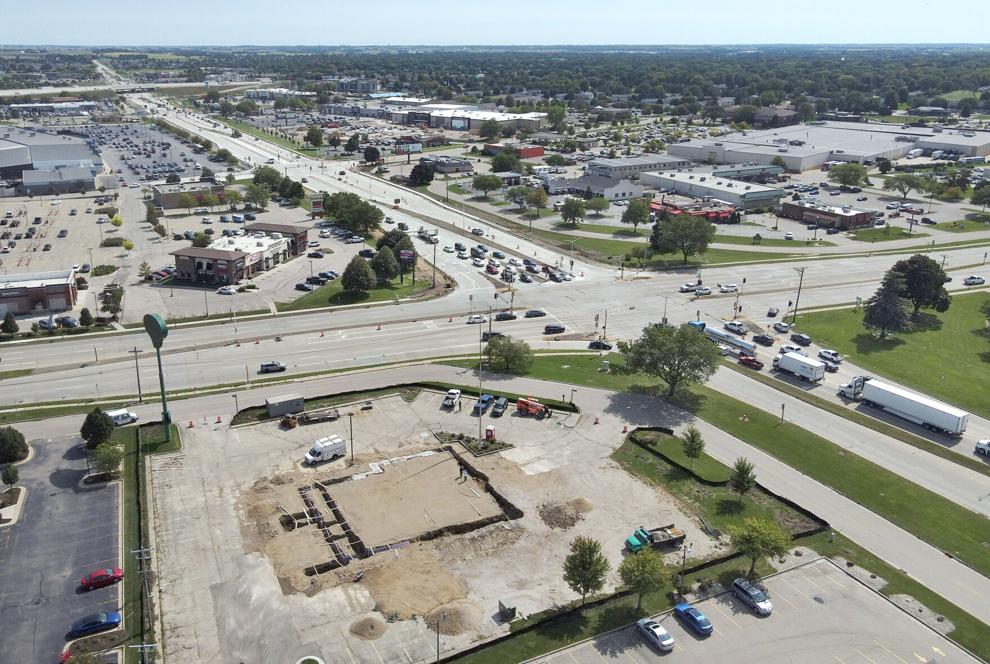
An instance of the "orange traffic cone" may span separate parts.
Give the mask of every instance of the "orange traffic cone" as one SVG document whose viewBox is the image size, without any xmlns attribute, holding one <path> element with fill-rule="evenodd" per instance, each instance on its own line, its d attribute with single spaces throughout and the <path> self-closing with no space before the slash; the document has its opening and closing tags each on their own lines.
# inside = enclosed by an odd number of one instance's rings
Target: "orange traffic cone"
<svg viewBox="0 0 990 664">
<path fill-rule="evenodd" d="M 321 338 L 325 336 L 325 334 L 323 330 L 321 330 L 320 336 Z"/>
<path fill-rule="evenodd" d="M 626 425 L 624 425 L 623 429 L 623 433 L 627 433 L 628 431 L 628 426 Z"/>
<path fill-rule="evenodd" d="M 255 345 L 260 344 L 260 338 L 256 337 L 256 340 Z"/>
<path fill-rule="evenodd" d="M 188 428 L 194 428 L 194 424 L 192 420 L 191 419 L 188 423 Z"/>
<path fill-rule="evenodd" d="M 222 417 L 218 415 L 216 418 L 216 424 L 220 424 L 222 422 L 221 418 Z"/>
<path fill-rule="evenodd" d="M 597 425 L 599 424 L 599 418 L 597 415 L 594 420 L 594 424 Z"/>
</svg>

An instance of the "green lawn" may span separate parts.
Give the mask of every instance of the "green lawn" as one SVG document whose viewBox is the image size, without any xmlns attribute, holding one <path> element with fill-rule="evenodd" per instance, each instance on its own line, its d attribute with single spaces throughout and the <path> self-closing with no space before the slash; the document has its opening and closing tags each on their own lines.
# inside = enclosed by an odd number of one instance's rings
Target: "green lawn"
<svg viewBox="0 0 990 664">
<path fill-rule="evenodd" d="M 430 288 L 431 284 L 430 280 L 421 278 L 413 285 L 410 277 L 407 273 L 404 284 L 397 283 L 384 287 L 376 288 L 366 293 L 347 293 L 343 292 L 340 280 L 335 280 L 308 293 L 293 301 L 276 303 L 276 308 L 281 312 L 297 311 L 304 309 L 332 306 L 337 306 L 361 303 L 372 303 L 407 298 Z"/>
<path fill-rule="evenodd" d="M 909 234 L 906 229 L 898 227 L 876 227 L 858 230 L 852 234 L 852 239 L 864 242 L 879 242 L 927 237 L 928 233 L 914 232 Z"/>
<path fill-rule="evenodd" d="M 986 555 L 985 543 L 990 541 L 990 520 L 854 454 L 809 431 L 788 422 L 781 424 L 778 417 L 726 396 L 704 385 L 697 385 L 679 399 L 681 405 L 702 419 L 839 492 L 942 550 L 950 553 L 983 574 L 990 576 L 990 556 Z M 611 353 L 605 356 L 536 357 L 528 375 L 542 379 L 616 390 L 657 391 L 657 381 L 645 375 L 624 373 L 622 355 Z M 611 361 L 612 371 L 606 374 L 599 371 L 602 358 Z"/>
<path fill-rule="evenodd" d="M 472 190 L 468 189 L 464 187 L 459 184 L 455 183 L 447 186 L 447 190 L 453 193 L 461 195 L 467 195 L 472 193 Z"/>
<path fill-rule="evenodd" d="M 949 92 L 937 96 L 951 102 L 958 102 L 965 98 L 971 97 L 977 99 L 979 98 L 979 93 L 972 90 L 959 89 Z"/>
<path fill-rule="evenodd" d="M 806 241 L 777 239 L 771 238 L 763 238 L 758 246 L 781 247 L 802 247 L 806 246 L 827 247 L 836 246 L 835 243 L 825 240 Z M 755 246 L 751 237 L 731 235 L 716 234 L 713 240 L 714 243 Z"/>
<path fill-rule="evenodd" d="M 950 222 L 942 222 L 935 225 L 934 228 L 945 231 L 959 233 L 978 231 L 985 231 L 990 230 L 990 223 L 986 222 L 970 220 L 959 220 Z"/>
<path fill-rule="evenodd" d="M 259 129 L 248 123 L 233 119 L 216 117 L 218 121 L 245 134 L 286 148 L 309 157 L 316 157 L 316 150 L 313 148 L 308 148 L 285 138 L 267 133 Z"/>
<path fill-rule="evenodd" d="M 922 312 L 924 322 L 914 331 L 883 340 L 875 337 L 862 327 L 862 312 L 854 309 L 811 313 L 799 316 L 798 327 L 822 345 L 835 348 L 864 368 L 967 409 L 984 417 L 990 415 L 990 393 L 985 388 L 990 370 L 990 339 L 980 307 L 990 298 L 986 293 L 954 295 L 949 311 L 944 313 Z"/>
</svg>

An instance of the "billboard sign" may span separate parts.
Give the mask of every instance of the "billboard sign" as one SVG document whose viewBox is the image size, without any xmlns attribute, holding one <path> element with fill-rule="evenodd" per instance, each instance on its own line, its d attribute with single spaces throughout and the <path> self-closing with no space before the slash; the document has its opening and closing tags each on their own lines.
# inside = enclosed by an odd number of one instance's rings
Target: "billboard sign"
<svg viewBox="0 0 990 664">
<path fill-rule="evenodd" d="M 422 143 L 405 143 L 395 145 L 395 154 L 405 154 L 422 153 Z"/>
<path fill-rule="evenodd" d="M 400 260 L 404 262 L 410 262 L 414 260 L 415 254 L 414 250 L 400 250 Z"/>
<path fill-rule="evenodd" d="M 309 200 L 311 207 L 311 211 L 315 213 L 323 212 L 323 194 L 313 194 L 309 196 Z"/>
</svg>

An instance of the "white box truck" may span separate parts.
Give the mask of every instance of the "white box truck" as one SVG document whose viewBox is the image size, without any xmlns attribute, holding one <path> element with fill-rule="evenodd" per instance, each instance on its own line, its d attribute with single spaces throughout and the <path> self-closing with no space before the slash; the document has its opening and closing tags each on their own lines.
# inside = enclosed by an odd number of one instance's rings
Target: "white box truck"
<svg viewBox="0 0 990 664">
<path fill-rule="evenodd" d="M 106 414 L 114 421 L 115 425 L 121 426 L 138 421 L 138 416 L 134 413 L 125 409 L 120 409 L 118 410 L 114 410 L 106 411 Z"/>
<path fill-rule="evenodd" d="M 790 352 L 779 355 L 773 359 L 773 364 L 774 368 L 780 371 L 784 371 L 792 374 L 803 380 L 815 382 L 819 382 L 824 379 L 825 371 L 825 365 L 821 362 L 804 356 L 797 353 Z"/>
<path fill-rule="evenodd" d="M 866 405 L 879 408 L 931 430 L 960 436 L 966 429 L 969 414 L 965 411 L 923 395 L 917 394 L 897 386 L 864 376 L 856 376 L 848 383 L 840 386 L 839 394 L 847 398 L 860 401 Z"/>
<path fill-rule="evenodd" d="M 314 465 L 344 456 L 346 452 L 346 444 L 343 438 L 337 435 L 331 435 L 316 440 L 313 446 L 305 455 L 304 463 L 308 465 Z"/>
</svg>

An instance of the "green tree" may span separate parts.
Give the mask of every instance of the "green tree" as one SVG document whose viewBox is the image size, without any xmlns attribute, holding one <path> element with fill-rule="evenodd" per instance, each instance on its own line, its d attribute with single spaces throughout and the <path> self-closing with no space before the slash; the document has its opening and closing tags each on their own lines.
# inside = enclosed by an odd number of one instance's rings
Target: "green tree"
<svg viewBox="0 0 990 664">
<path fill-rule="evenodd" d="M 626 366 L 630 371 L 644 373 L 662 380 L 668 385 L 667 396 L 673 396 L 679 388 L 686 384 L 706 381 L 717 369 L 720 355 L 717 346 L 709 341 L 707 337 L 692 327 L 685 325 L 676 328 L 650 325 L 645 328 L 639 338 L 631 342 L 619 341 L 618 348 L 624 357 Z"/>
<path fill-rule="evenodd" d="M 257 104 L 253 101 L 249 99 L 244 99 L 234 106 L 238 112 L 245 115 L 253 115 L 257 113 Z"/>
<path fill-rule="evenodd" d="M 671 574 L 661 554 L 651 548 L 644 548 L 638 552 L 625 558 L 618 568 L 619 576 L 623 585 L 637 594 L 637 610 L 641 609 L 643 595 L 660 590 L 671 579 Z"/>
<path fill-rule="evenodd" d="M 123 452 L 121 448 L 115 445 L 108 443 L 102 443 L 90 452 L 90 460 L 92 465 L 99 474 L 115 475 L 123 458 Z"/>
<path fill-rule="evenodd" d="M 99 408 L 97 407 L 87 415 L 80 430 L 80 435 L 86 442 L 86 447 L 92 449 L 109 440 L 115 426 L 112 418 Z"/>
<path fill-rule="evenodd" d="M 269 166 L 259 166 L 254 170 L 253 183 L 260 186 L 266 186 L 271 190 L 276 190 L 280 184 L 283 176 L 278 170 Z"/>
<path fill-rule="evenodd" d="M 224 117 L 228 117 L 233 114 L 236 108 L 230 101 L 224 100 L 220 105 L 219 113 Z"/>
<path fill-rule="evenodd" d="M 314 147 L 318 148 L 322 146 L 324 142 L 323 130 L 318 125 L 312 125 L 308 127 L 305 136 L 305 141 Z"/>
<path fill-rule="evenodd" d="M 527 195 L 526 202 L 529 207 L 535 211 L 534 216 L 539 216 L 539 211 L 546 208 L 548 204 L 548 196 L 546 192 L 543 188 L 537 188 L 530 191 Z"/>
<path fill-rule="evenodd" d="M 705 443 L 700 431 L 692 425 L 685 430 L 681 437 L 682 447 L 684 453 L 690 460 L 689 468 L 693 470 L 693 462 L 699 458 L 704 453 Z"/>
<path fill-rule="evenodd" d="M 659 231 L 651 236 L 651 245 L 653 249 L 661 253 L 682 253 L 684 265 L 690 256 L 704 254 L 707 250 L 708 246 L 715 236 L 715 226 L 702 218 L 684 214 L 671 218 L 659 225 Z"/>
<path fill-rule="evenodd" d="M 114 227 L 119 229 L 123 225 L 123 220 L 119 214 L 112 216 L 111 223 Z"/>
<path fill-rule="evenodd" d="M 532 350 L 524 340 L 516 340 L 506 336 L 499 336 L 490 339 L 486 346 L 485 353 L 493 367 L 498 367 L 507 372 L 523 374 L 532 366 L 533 358 Z"/>
<path fill-rule="evenodd" d="M 217 195 L 209 194 L 203 197 L 203 205 L 207 206 L 212 210 L 220 204 L 220 201 Z"/>
<path fill-rule="evenodd" d="M 24 435 L 19 430 L 9 427 L 0 427 L 0 464 L 5 464 L 18 462 L 27 458 L 29 451 Z"/>
<path fill-rule="evenodd" d="M 594 213 L 596 217 L 601 217 L 603 212 L 609 208 L 610 204 L 608 200 L 602 197 L 594 197 L 586 202 L 586 209 Z"/>
<path fill-rule="evenodd" d="M 376 281 L 375 275 L 371 267 L 367 261 L 359 256 L 355 256 L 348 264 L 341 278 L 343 291 L 351 293 L 364 292 L 370 291 L 375 287 Z"/>
<path fill-rule="evenodd" d="M 149 263 L 145 261 L 139 266 L 138 273 L 140 277 L 145 278 L 151 273 L 152 269 Z"/>
<path fill-rule="evenodd" d="M 890 160 L 886 159 L 879 159 L 877 163 L 877 167 L 880 173 L 885 175 L 886 174 L 893 170 L 893 166 Z"/>
<path fill-rule="evenodd" d="M 621 219 L 622 223 L 628 224 L 632 224 L 635 232 L 639 224 L 643 224 L 649 222 L 649 205 L 646 199 L 640 198 L 636 198 L 631 200 L 622 215 Z"/>
<path fill-rule="evenodd" d="M 933 308 L 937 311 L 942 312 L 946 311 L 951 303 L 951 297 L 944 286 L 946 282 L 946 275 L 939 263 L 922 254 L 917 254 L 906 260 L 897 261 L 891 269 L 901 275 L 903 291 L 899 294 L 913 304 L 913 314 L 917 314 L 921 308 Z"/>
<path fill-rule="evenodd" d="M 970 198 L 970 202 L 974 205 L 980 205 L 984 213 L 988 204 L 990 204 L 990 186 L 983 186 L 974 190 Z"/>
<path fill-rule="evenodd" d="M 131 251 L 134 247 L 134 243 L 130 240 L 128 240 L 124 239 L 121 245 L 125 251 Z"/>
<path fill-rule="evenodd" d="M 384 218 L 384 213 L 376 206 L 366 202 L 362 201 L 359 205 L 349 211 L 348 222 L 351 226 L 367 234 L 379 228 L 381 223 Z"/>
<path fill-rule="evenodd" d="M 206 248 L 211 244 L 212 240 L 210 236 L 202 232 L 198 232 L 193 235 L 191 242 L 193 247 L 200 248 Z"/>
<path fill-rule="evenodd" d="M 393 251 L 387 246 L 383 246 L 378 252 L 372 261 L 371 265 L 380 286 L 386 285 L 393 279 L 399 275 L 399 264 Z"/>
<path fill-rule="evenodd" d="M 728 484 L 733 491 L 738 494 L 740 503 L 744 495 L 753 489 L 756 484 L 755 466 L 747 459 L 740 457 L 735 462 L 728 480 Z"/>
<path fill-rule="evenodd" d="M 552 153 L 544 158 L 544 161 L 547 165 L 557 167 L 562 167 L 566 165 L 567 161 L 566 157 L 560 154 L 556 153 Z"/>
<path fill-rule="evenodd" d="M 197 201 L 195 197 L 189 193 L 183 192 L 177 199 L 177 207 L 187 209 L 187 213 L 191 214 L 193 209 L 197 205 Z"/>
<path fill-rule="evenodd" d="M 244 197 L 245 201 L 251 203 L 259 209 L 265 209 L 270 199 L 270 189 L 266 186 L 255 184 L 251 184 L 246 187 Z"/>
<path fill-rule="evenodd" d="M 177 184 L 181 182 L 181 179 L 179 175 L 175 173 L 171 173 L 166 176 L 165 181 L 166 184 Z"/>
<path fill-rule="evenodd" d="M 583 605 L 588 594 L 599 592 L 604 586 L 611 567 L 606 557 L 603 553 L 601 543 L 596 540 L 578 535 L 571 543 L 570 550 L 563 563 L 563 579 L 571 590 L 581 595 Z"/>
<path fill-rule="evenodd" d="M 868 173 L 867 168 L 858 163 L 853 162 L 849 162 L 833 166 L 829 172 L 828 179 L 841 185 L 852 187 L 860 184 L 866 180 Z"/>
<path fill-rule="evenodd" d="M 880 286 L 873 296 L 865 303 L 864 310 L 863 323 L 866 328 L 879 334 L 880 339 L 884 339 L 891 332 L 901 332 L 909 330 L 911 326 L 910 318 L 906 308 L 911 304 L 900 295 L 904 291 L 903 276 L 899 273 L 892 270 L 887 272 Z"/>
<path fill-rule="evenodd" d="M 751 517 L 743 520 L 742 526 L 729 525 L 727 529 L 732 546 L 752 561 L 747 576 L 752 577 L 759 559 L 765 557 L 780 557 L 787 553 L 791 543 L 791 536 L 773 519 L 766 517 Z"/>
<path fill-rule="evenodd" d="M 531 189 L 525 186 L 519 185 L 510 188 L 506 194 L 506 198 L 517 204 L 519 206 L 520 210 L 525 209 L 527 197 Z"/>
<path fill-rule="evenodd" d="M 909 194 L 912 190 L 922 190 L 924 184 L 919 176 L 911 173 L 900 173 L 886 177 L 882 187 L 883 191 L 896 191 L 901 194 L 902 201 L 906 199 Z"/>
<path fill-rule="evenodd" d="M 512 172 L 518 173 L 521 169 L 521 162 L 518 156 L 512 151 L 504 150 L 497 153 L 491 160 L 491 169 L 493 173 Z"/>
<path fill-rule="evenodd" d="M 563 222 L 575 225 L 584 220 L 586 207 L 584 201 L 573 197 L 568 197 L 564 199 L 560 212 Z"/>
<path fill-rule="evenodd" d="M 500 188 L 503 183 L 502 179 L 497 175 L 483 174 L 479 174 L 472 177 L 472 188 L 479 191 L 483 191 L 486 199 L 488 197 L 489 192 Z"/>
<path fill-rule="evenodd" d="M 428 185 L 434 180 L 435 174 L 435 168 L 430 164 L 421 162 L 412 168 L 409 178 L 410 185 L 415 187 Z"/>
<path fill-rule="evenodd" d="M 358 134 L 354 132 L 348 139 L 345 145 L 345 152 L 357 152 L 360 147 L 360 139 Z"/>
<path fill-rule="evenodd" d="M 334 148 L 339 147 L 341 143 L 341 139 L 338 132 L 334 132 L 329 135 L 327 140 L 329 145 Z"/>
<path fill-rule="evenodd" d="M 500 136 L 501 130 L 497 121 L 493 120 L 485 120 L 482 124 L 479 130 L 479 135 L 486 140 L 491 140 Z"/>
<path fill-rule="evenodd" d="M 781 156 L 777 155 L 771 160 L 771 164 L 786 169 L 786 162 Z"/>
<path fill-rule="evenodd" d="M 18 482 L 19 478 L 19 472 L 18 467 L 12 464 L 8 464 L 3 468 L 2 475 L 0 478 L 5 485 L 7 485 L 8 489 Z"/>
<path fill-rule="evenodd" d="M 556 129 L 561 127 L 566 116 L 566 108 L 560 104 L 552 104 L 547 110 L 547 121 L 550 126 Z"/>
<path fill-rule="evenodd" d="M 82 327 L 87 328 L 92 326 L 94 322 L 94 319 L 92 314 L 88 308 L 83 308 L 80 313 L 79 323 Z"/>
<path fill-rule="evenodd" d="M 243 201 L 243 197 L 241 193 L 235 190 L 227 190 L 224 195 L 224 202 L 230 205 L 235 205 L 239 204 Z"/>
<path fill-rule="evenodd" d="M 2 324 L 0 324 L 0 330 L 3 333 L 11 336 L 17 334 L 19 330 L 19 326 L 13 313 L 8 310 L 5 314 Z"/>
<path fill-rule="evenodd" d="M 365 147 L 363 154 L 364 161 L 368 163 L 375 163 L 381 160 L 381 155 L 380 151 L 377 147 L 368 145 L 370 146 Z"/>
</svg>

